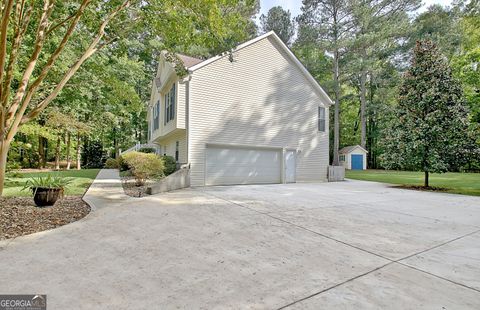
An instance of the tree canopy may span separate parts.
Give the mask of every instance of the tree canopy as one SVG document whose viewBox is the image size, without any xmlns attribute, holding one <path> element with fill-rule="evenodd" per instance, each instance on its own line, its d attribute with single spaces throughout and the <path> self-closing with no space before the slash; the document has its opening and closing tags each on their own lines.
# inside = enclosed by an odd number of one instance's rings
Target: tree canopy
<svg viewBox="0 0 480 310">
<path fill-rule="evenodd" d="M 316 1 L 304 0 L 302 4 L 302 12 L 297 18 L 297 37 L 291 48 L 336 102 L 331 114 L 331 160 L 333 164 L 338 164 L 336 152 L 338 147 L 357 144 L 364 145 L 368 152 L 368 167 L 379 168 L 385 167 L 380 159 L 385 150 L 381 143 L 387 131 L 395 121 L 390 117 L 391 111 L 398 102 L 398 94 L 401 77 L 408 67 L 416 41 L 431 40 L 445 56 L 452 69 L 453 76 L 459 80 L 469 109 L 469 123 L 474 127 L 478 123 L 480 106 L 479 101 L 479 88 L 478 49 L 479 17 L 478 0 L 457 1 L 449 7 L 437 5 L 430 6 L 420 14 L 417 10 L 421 1 L 414 0 L 376 1 L 352 1 L 334 0 Z M 467 169 L 479 169 L 480 166 L 473 155 Z"/>
<path fill-rule="evenodd" d="M 71 1 L 46 0 L 40 1 L 16 0 L 4 0 L 1 7 L 0 36 L 0 107 L 0 194 L 2 193 L 7 157 L 10 146 L 21 126 L 35 119 L 53 102 L 66 109 L 74 111 L 79 120 L 90 122 L 93 115 L 106 117 L 108 112 L 118 114 L 120 120 L 114 120 L 117 126 L 123 117 L 140 119 L 145 98 L 145 90 L 159 52 L 163 49 L 174 51 L 184 51 L 197 47 L 205 54 L 226 50 L 249 37 L 255 28 L 251 18 L 258 10 L 258 2 L 254 0 L 202 0 L 192 1 L 164 0 L 141 1 L 127 0 L 97 1 L 93 0 Z M 70 92 L 59 98 L 64 88 L 81 86 Z M 92 114 L 100 106 L 104 113 Z M 96 55 L 90 63 L 87 71 L 83 66 Z M 81 75 L 74 79 L 79 70 Z"/>
<path fill-rule="evenodd" d="M 264 34 L 270 31 L 274 31 L 286 45 L 290 44 L 293 37 L 295 33 L 295 29 L 291 14 L 289 10 L 285 10 L 280 6 L 275 6 L 270 9 L 266 15 L 262 14 L 260 18 L 261 29 Z"/>
</svg>

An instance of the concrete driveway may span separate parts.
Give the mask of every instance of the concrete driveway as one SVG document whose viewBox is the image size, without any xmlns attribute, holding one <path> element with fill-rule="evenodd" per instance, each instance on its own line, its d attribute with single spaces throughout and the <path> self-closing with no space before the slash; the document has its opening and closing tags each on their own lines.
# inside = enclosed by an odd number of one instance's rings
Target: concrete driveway
<svg viewBox="0 0 480 310">
<path fill-rule="evenodd" d="M 85 198 L 98 208 L 83 220 L 60 228 L 0 243 L 0 261 L 1 265 L 0 294 L 47 293 L 48 309 L 385 309 L 480 309 L 480 198 L 466 196 L 395 189 L 379 183 L 355 181 L 336 183 L 217 187 L 184 190 L 138 199 L 124 196 L 119 188 L 117 173 L 103 170 Z"/>
</svg>

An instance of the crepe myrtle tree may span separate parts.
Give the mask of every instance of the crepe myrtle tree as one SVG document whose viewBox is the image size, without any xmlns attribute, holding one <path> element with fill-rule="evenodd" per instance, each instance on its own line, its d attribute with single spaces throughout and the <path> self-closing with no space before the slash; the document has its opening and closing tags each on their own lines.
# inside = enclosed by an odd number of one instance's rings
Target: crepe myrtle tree
<svg viewBox="0 0 480 310">
<path fill-rule="evenodd" d="M 48 93 L 40 87 L 62 54 L 68 42 L 75 32 L 78 24 L 92 0 L 82 0 L 71 15 L 60 14 L 54 10 L 59 8 L 66 12 L 65 8 L 61 3 L 57 5 L 55 0 L 34 1 L 22 0 L 3 0 L 1 5 L 0 36 L 0 196 L 3 191 L 7 155 L 11 143 L 21 125 L 38 116 L 57 96 L 71 78 L 86 60 L 111 40 L 105 38 L 107 25 L 123 10 L 129 6 L 131 1 L 127 0 L 111 7 L 101 19 L 96 31 L 92 33 L 90 42 L 85 49 L 54 85 L 50 84 Z M 45 46 L 51 47 L 51 35 L 62 28 L 64 35 L 56 36 L 59 40 L 55 47 L 51 50 Z"/>
<path fill-rule="evenodd" d="M 195 1 L 185 0 L 38 0 L 2 0 L 0 6 L 0 197 L 3 191 L 7 156 L 11 144 L 20 127 L 38 116 L 59 94 L 84 63 L 102 48 L 108 46 L 131 33 L 147 36 L 162 43 L 164 48 L 171 49 L 176 46 L 188 47 L 193 44 L 202 44 L 210 48 L 217 46 L 222 42 L 233 42 L 240 39 L 247 22 L 245 8 L 255 8 L 255 0 L 247 0 L 240 3 L 236 0 L 199 0 Z"/>
<path fill-rule="evenodd" d="M 386 169 L 402 169 L 420 171 L 424 171 L 424 186 L 429 187 L 429 172 L 441 173 L 459 169 L 475 156 L 478 156 L 478 150 L 476 146 L 474 132 L 470 126 L 469 114 L 460 84 L 453 76 L 447 60 L 439 51 L 435 44 L 428 40 L 416 42 L 411 65 L 405 74 L 399 90 L 398 104 L 394 108 L 392 125 L 386 134 L 384 141 L 385 153 L 382 159 Z"/>
</svg>

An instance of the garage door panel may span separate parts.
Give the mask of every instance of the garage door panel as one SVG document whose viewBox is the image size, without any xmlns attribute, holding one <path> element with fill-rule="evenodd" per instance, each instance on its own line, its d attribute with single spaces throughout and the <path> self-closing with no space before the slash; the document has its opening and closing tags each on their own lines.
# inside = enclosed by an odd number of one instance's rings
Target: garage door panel
<svg viewBox="0 0 480 310">
<path fill-rule="evenodd" d="M 281 179 L 281 152 L 276 150 L 236 148 L 230 148 L 208 147 L 206 154 L 206 185 L 252 184 L 267 183 L 280 183 Z"/>
</svg>

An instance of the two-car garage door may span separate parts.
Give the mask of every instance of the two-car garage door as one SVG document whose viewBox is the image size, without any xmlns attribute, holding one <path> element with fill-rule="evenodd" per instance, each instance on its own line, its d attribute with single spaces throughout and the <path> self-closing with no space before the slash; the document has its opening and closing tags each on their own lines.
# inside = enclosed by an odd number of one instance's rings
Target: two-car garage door
<svg viewBox="0 0 480 310">
<path fill-rule="evenodd" d="M 281 183 L 281 169 L 282 151 L 278 149 L 246 148 L 240 147 L 231 147 L 209 146 L 206 150 L 206 166 L 205 185 L 252 184 Z"/>
</svg>

